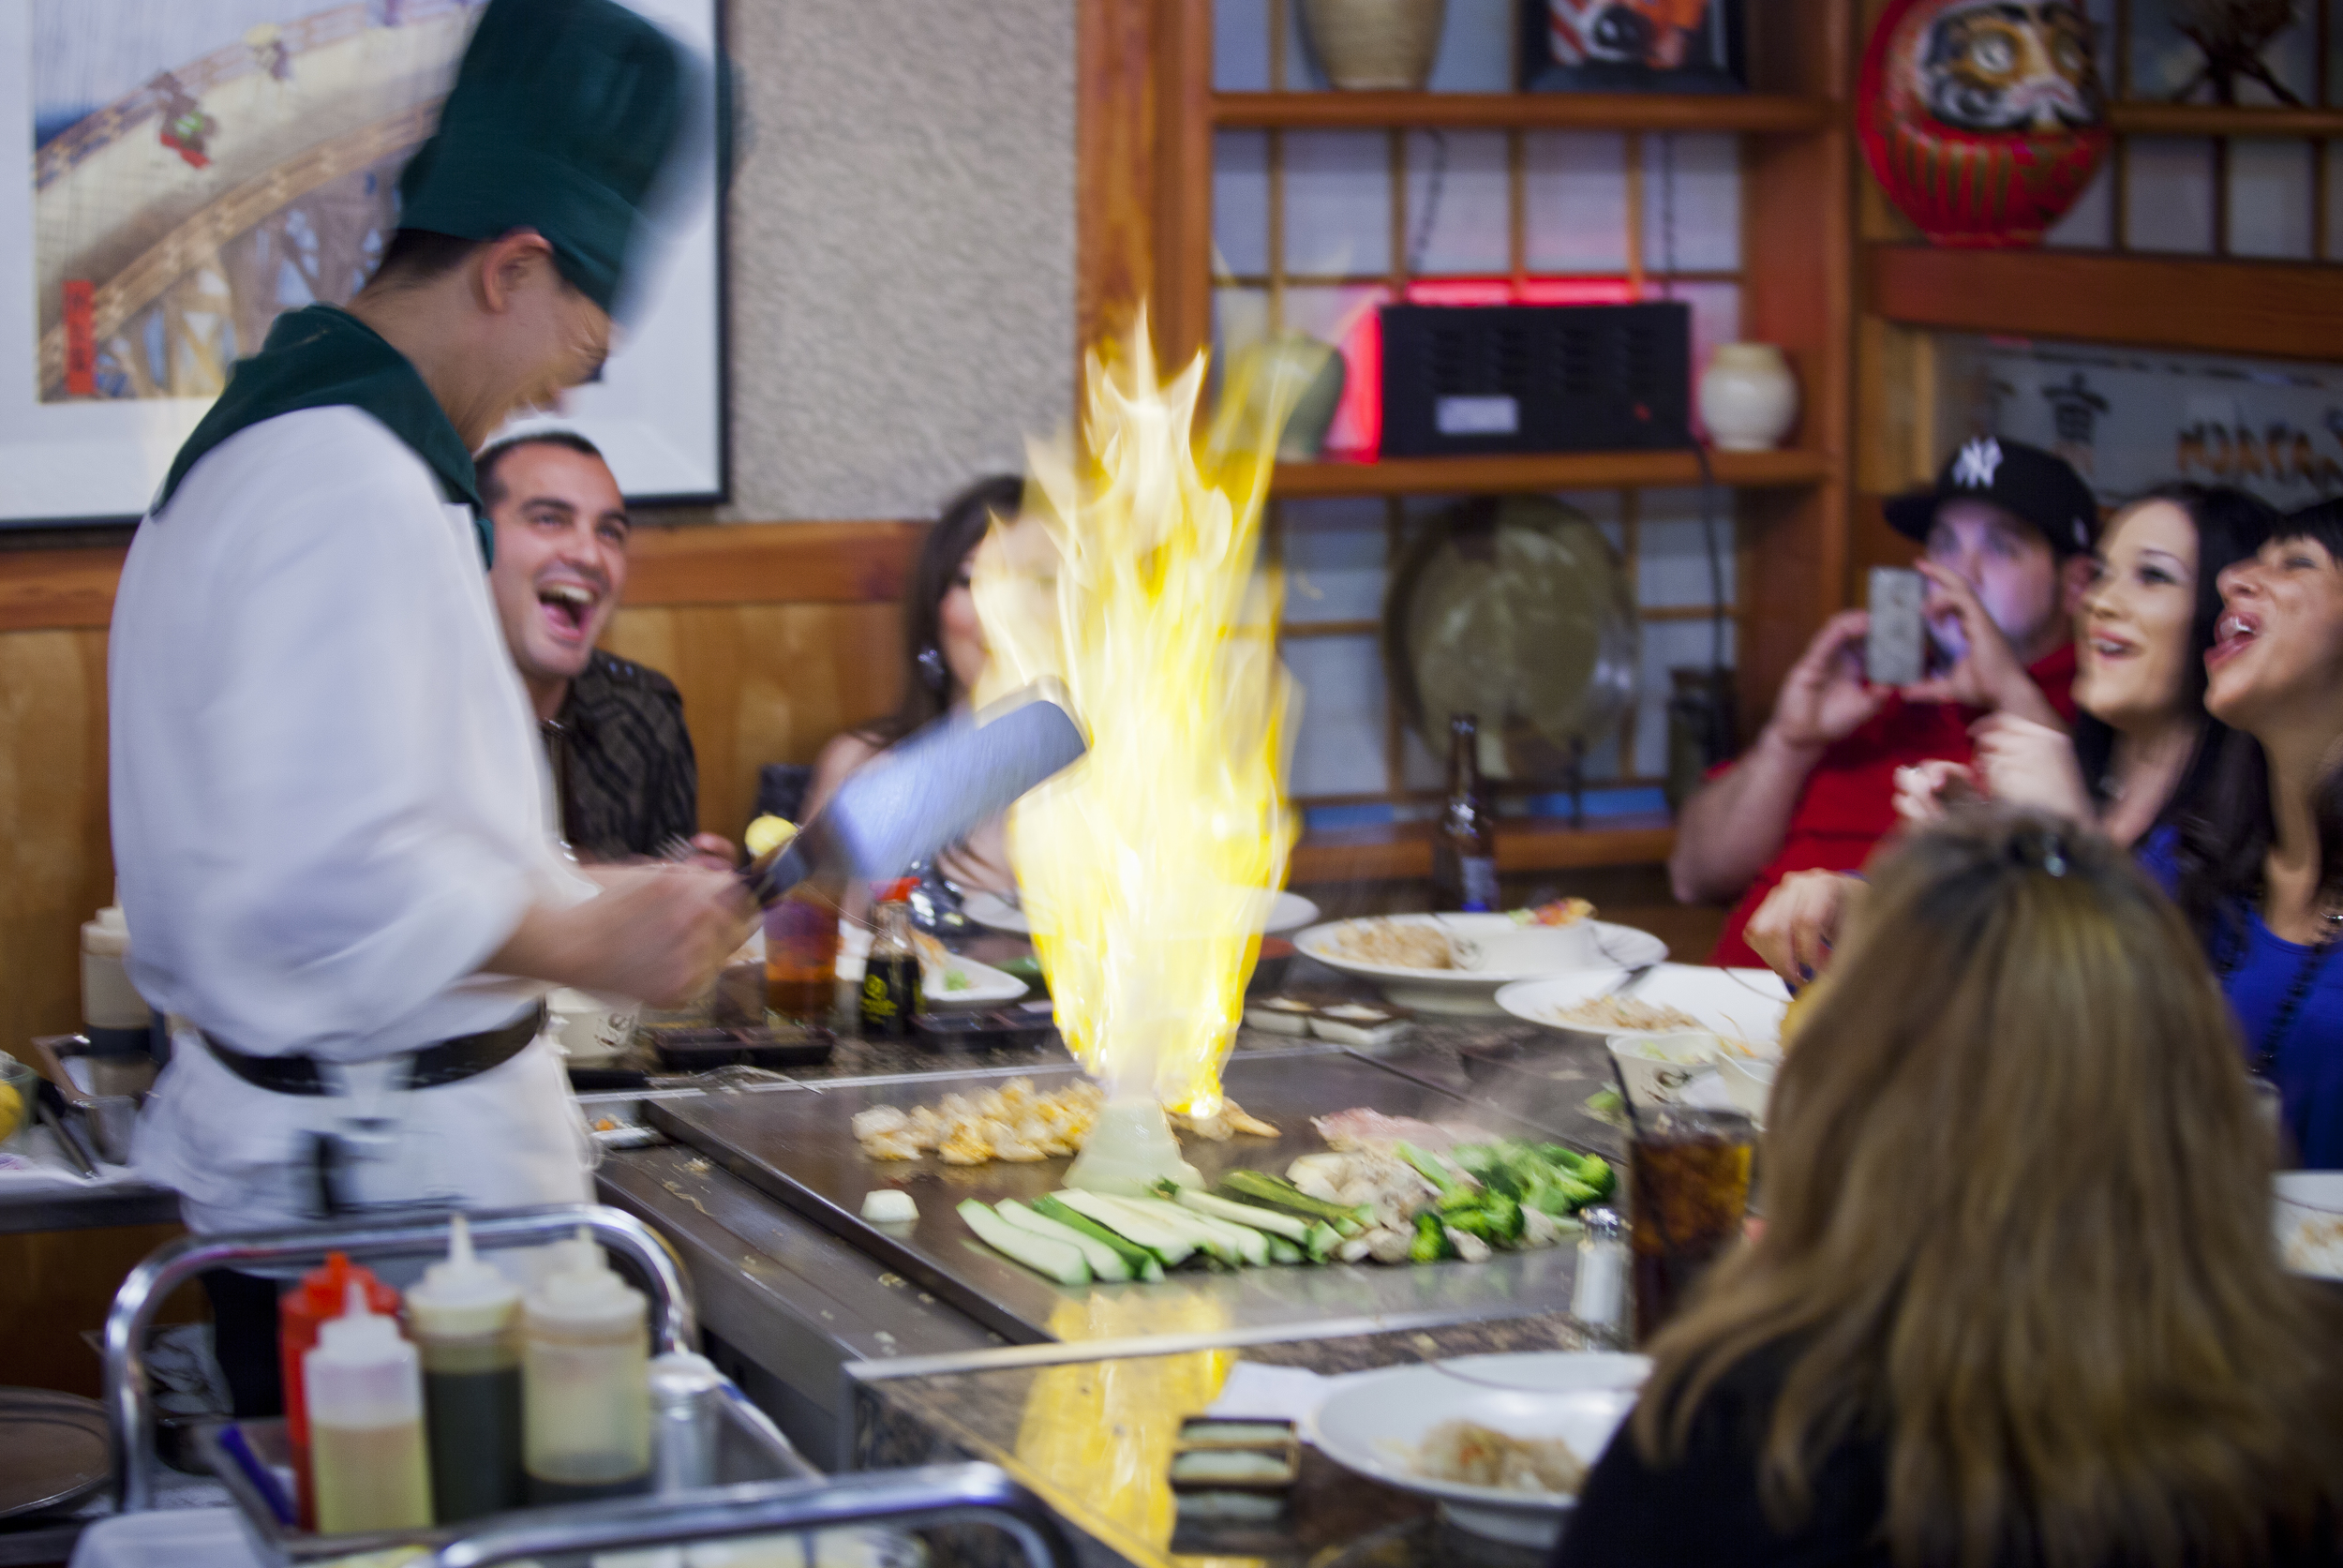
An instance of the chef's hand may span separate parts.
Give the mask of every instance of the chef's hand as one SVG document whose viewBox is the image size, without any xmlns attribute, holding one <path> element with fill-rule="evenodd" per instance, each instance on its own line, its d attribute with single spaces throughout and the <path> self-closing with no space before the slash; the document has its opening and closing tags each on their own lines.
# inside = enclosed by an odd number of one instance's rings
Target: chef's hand
<svg viewBox="0 0 2343 1568">
<path fill-rule="evenodd" d="M 1974 771 L 1965 765 L 1939 759 L 1933 759 L 1896 769 L 1893 778 L 1895 792 L 1893 804 L 1898 816 L 1908 823 L 1926 824 L 1941 820 L 1949 808 L 1983 799 Z"/>
<path fill-rule="evenodd" d="M 2006 713 L 1995 713 L 1973 724 L 1977 773 L 1987 793 L 1996 801 L 2040 810 L 2085 823 L 2095 823 L 2097 815 L 2076 757 L 2072 740 L 2065 731 Z"/>
<path fill-rule="evenodd" d="M 730 841 L 718 834 L 703 832 L 694 835 L 689 842 L 693 852 L 686 859 L 685 863 L 728 873 L 736 871 L 740 863 L 739 852 Z"/>
<path fill-rule="evenodd" d="M 1828 964 L 1832 945 L 1848 910 L 1866 886 L 1860 878 L 1830 871 L 1790 873 L 1768 896 L 1745 926 L 1744 939 L 1775 972 L 1795 987 L 1812 980 Z"/>
<path fill-rule="evenodd" d="M 592 875 L 604 890 L 597 896 L 568 907 L 532 905 L 506 944 L 483 965 L 485 970 L 635 998 L 656 1008 L 686 1005 L 711 983 L 724 962 L 748 935 L 754 911 L 736 874 L 679 863 L 653 866 L 596 868 Z"/>
<path fill-rule="evenodd" d="M 1965 650 L 1950 670 L 1905 688 L 1904 694 L 1912 701 L 1948 703 L 2013 713 L 2048 724 L 2058 724 L 2058 716 L 1999 627 L 1994 623 L 1968 581 L 1942 565 L 1923 559 L 1915 564 L 1931 584 L 1924 613 L 1931 624 L 1951 624 Z"/>
</svg>

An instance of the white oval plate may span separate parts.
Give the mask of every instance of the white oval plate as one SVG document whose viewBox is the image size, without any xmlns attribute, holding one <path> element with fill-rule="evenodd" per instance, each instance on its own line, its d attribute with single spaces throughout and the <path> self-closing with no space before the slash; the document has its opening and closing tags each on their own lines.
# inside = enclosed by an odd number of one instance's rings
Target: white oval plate
<svg viewBox="0 0 2343 1568">
<path fill-rule="evenodd" d="M 963 900 L 963 913 L 974 923 L 994 930 L 1019 934 L 1031 934 L 1031 925 L 1025 912 L 992 891 L 977 891 Z M 1321 910 L 1310 900 L 1288 891 L 1278 891 L 1273 895 L 1262 933 L 1280 934 L 1310 924 L 1318 918 Z"/>
<path fill-rule="evenodd" d="M 1651 1366 L 1645 1356 L 1609 1352 L 1539 1352 L 1455 1358 L 1441 1363 L 1410 1365 L 1346 1380 L 1308 1420 L 1306 1436 L 1330 1460 L 1384 1485 L 1435 1498 L 1460 1529 L 1531 1548 L 1550 1546 L 1576 1499 L 1569 1495 L 1522 1492 L 1432 1479 L 1414 1471 L 1414 1455 L 1428 1429 L 1448 1419 L 1469 1420 L 1518 1438 L 1561 1438 L 1590 1468 L 1634 1404 Z"/>
<path fill-rule="evenodd" d="M 2343 1279 L 2343 1171 L 2291 1171 L 2278 1173 L 2275 1180 L 2275 1220 L 2285 1266 L 2291 1272 L 2318 1278 Z"/>
<path fill-rule="evenodd" d="M 1638 1001 L 1675 1008 L 1694 1017 L 1704 1029 L 1742 1041 L 1761 1052 L 1779 1052 L 1781 1025 L 1789 999 L 1786 987 L 1771 971 L 1662 963 L 1634 986 L 1628 995 Z M 1624 976 L 1616 968 L 1514 984 L 1501 989 L 1494 1000 L 1503 1012 L 1553 1030 L 1600 1043 L 1653 1033 L 1592 1029 L 1558 1021 L 1560 1011 L 1613 988 Z"/>
<path fill-rule="evenodd" d="M 1515 982 L 1570 973 L 1616 975 L 1619 969 L 1660 963 L 1668 953 L 1664 943 L 1646 932 L 1598 920 L 1584 920 L 1566 926 L 1518 925 L 1505 914 L 1400 915 L 1374 918 L 1434 928 L 1478 944 L 1482 962 L 1475 969 L 1435 970 L 1369 963 L 1347 956 L 1336 945 L 1341 933 L 1366 920 L 1344 920 L 1311 926 L 1292 938 L 1301 953 L 1339 972 L 1375 984 L 1392 1002 L 1425 1012 L 1455 1016 L 1500 1016 L 1498 991 Z"/>
</svg>

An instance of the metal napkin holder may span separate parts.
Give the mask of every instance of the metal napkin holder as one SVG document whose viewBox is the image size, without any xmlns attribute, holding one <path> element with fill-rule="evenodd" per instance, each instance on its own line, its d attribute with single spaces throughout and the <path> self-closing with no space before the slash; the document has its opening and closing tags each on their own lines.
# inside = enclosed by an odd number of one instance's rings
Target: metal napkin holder
<svg viewBox="0 0 2343 1568">
<path fill-rule="evenodd" d="M 1073 1561 L 1046 1507 L 1000 1470 L 980 1464 L 826 1478 L 803 1460 L 778 1427 L 727 1380 L 720 1410 L 719 1476 L 731 1484 L 678 1493 L 527 1509 L 426 1530 L 324 1536 L 287 1527 L 219 1441 L 216 1426 L 199 1434 L 198 1445 L 229 1492 L 259 1560 L 274 1568 L 295 1568 L 381 1550 L 417 1547 L 433 1553 L 440 1568 L 490 1568 L 500 1562 L 864 1524 L 987 1523 L 1007 1533 L 1028 1563 L 1052 1568 Z M 143 1352 L 156 1310 L 178 1285 L 213 1269 L 311 1267 L 336 1250 L 359 1262 L 444 1256 L 449 1217 L 442 1214 L 335 1226 L 174 1240 L 148 1256 L 125 1278 L 105 1327 L 105 1393 L 112 1431 L 117 1505 L 126 1514 L 156 1506 L 156 1426 Z M 612 1207 L 579 1204 L 469 1215 L 472 1238 L 482 1249 L 563 1241 L 582 1229 L 633 1264 L 649 1292 L 654 1353 L 693 1350 L 698 1338 L 690 1287 L 664 1239 L 638 1218 Z M 283 1452 L 282 1422 L 239 1423 L 250 1445 L 267 1459 Z"/>
</svg>

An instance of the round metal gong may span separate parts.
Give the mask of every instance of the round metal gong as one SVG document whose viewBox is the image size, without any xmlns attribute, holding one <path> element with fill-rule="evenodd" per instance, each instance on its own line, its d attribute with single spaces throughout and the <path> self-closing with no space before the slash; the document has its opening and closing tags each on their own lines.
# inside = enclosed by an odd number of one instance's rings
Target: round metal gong
<svg viewBox="0 0 2343 1568">
<path fill-rule="evenodd" d="M 1384 610 L 1383 643 L 1388 679 L 1401 712 L 1435 756 L 1445 760 L 1450 716 L 1469 712 L 1478 718 L 1484 775 L 1513 782 L 1562 782 L 1580 748 L 1589 753 L 1608 736 L 1635 698 L 1637 638 L 1634 602 L 1619 553 L 1587 515 L 1548 497 L 1530 495 L 1470 499 L 1445 512 L 1410 545 L 1395 572 Z"/>
</svg>

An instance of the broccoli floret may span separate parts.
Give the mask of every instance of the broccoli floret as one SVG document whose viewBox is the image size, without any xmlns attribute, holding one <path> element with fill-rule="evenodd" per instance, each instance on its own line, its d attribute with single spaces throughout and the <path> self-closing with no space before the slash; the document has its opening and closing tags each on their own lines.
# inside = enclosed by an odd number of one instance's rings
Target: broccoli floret
<svg viewBox="0 0 2343 1568">
<path fill-rule="evenodd" d="M 1446 1236 L 1440 1215 L 1430 1210 L 1416 1215 L 1414 1222 L 1414 1235 L 1409 1248 L 1408 1258 L 1410 1262 L 1428 1262 L 1453 1255 L 1454 1248 Z"/>
</svg>

